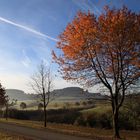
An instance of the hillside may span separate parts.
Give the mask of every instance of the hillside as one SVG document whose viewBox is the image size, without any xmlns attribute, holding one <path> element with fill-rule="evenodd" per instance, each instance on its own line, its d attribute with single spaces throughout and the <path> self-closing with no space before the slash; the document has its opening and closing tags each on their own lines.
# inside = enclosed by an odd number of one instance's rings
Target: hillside
<svg viewBox="0 0 140 140">
<path fill-rule="evenodd" d="M 24 91 L 16 89 L 6 89 L 6 92 L 10 99 L 13 100 L 11 99 L 16 99 L 20 101 L 25 100 L 33 100 L 37 98 L 37 96 L 33 94 L 26 94 Z"/>
<path fill-rule="evenodd" d="M 82 88 L 76 87 L 66 87 L 68 88 L 54 90 L 52 93 L 52 94 L 55 99 L 55 100 L 64 101 L 72 101 L 81 100 L 85 100 L 93 98 L 100 99 L 105 98 L 99 93 L 89 93 L 88 91 L 84 91 Z M 37 95 L 35 94 L 26 94 L 24 91 L 16 89 L 7 89 L 6 91 L 7 95 L 11 98 L 9 99 L 16 99 L 20 101 L 25 100 L 33 100 L 37 99 Z"/>
<path fill-rule="evenodd" d="M 66 87 L 68 88 L 58 89 L 53 91 L 54 94 L 56 94 L 57 100 L 67 101 L 68 100 L 75 100 L 73 101 L 80 100 L 85 100 L 93 98 L 100 99 L 104 97 L 99 93 L 89 93 L 88 91 L 84 91 L 82 88 L 76 87 Z"/>
</svg>

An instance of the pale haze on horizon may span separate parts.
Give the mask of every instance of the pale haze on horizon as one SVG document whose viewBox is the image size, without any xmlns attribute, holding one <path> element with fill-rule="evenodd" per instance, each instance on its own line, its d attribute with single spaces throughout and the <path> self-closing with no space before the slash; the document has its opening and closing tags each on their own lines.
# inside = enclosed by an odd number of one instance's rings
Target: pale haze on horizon
<svg viewBox="0 0 140 140">
<path fill-rule="evenodd" d="M 139 9 L 140 1 L 122 0 L 113 0 L 115 1 L 108 0 L 104 1 L 98 0 L 93 1 L 91 0 L 11 0 L 13 1 L 5 0 L 0 0 L 0 60 L 0 66 L 1 64 L 0 73 L 0 81 L 5 88 L 19 89 L 24 91 L 30 93 L 31 89 L 30 90 L 29 83 L 30 77 L 36 70 L 37 65 L 43 60 L 48 64 L 52 61 L 51 58 L 51 51 L 55 49 L 56 44 L 58 40 L 58 36 L 65 28 L 69 22 L 71 22 L 74 17 L 79 10 L 87 12 L 89 10 L 95 13 L 96 17 L 103 11 L 103 7 L 108 4 L 111 8 L 114 6 L 118 8 L 125 5 L 130 9 L 138 13 Z M 53 73 L 58 76 L 54 80 L 54 89 L 58 89 L 73 86 L 80 86 L 77 84 L 73 84 L 62 79 L 57 71 L 58 67 L 56 64 L 53 64 Z M 91 91 L 98 92 L 98 88 L 92 88 Z"/>
</svg>

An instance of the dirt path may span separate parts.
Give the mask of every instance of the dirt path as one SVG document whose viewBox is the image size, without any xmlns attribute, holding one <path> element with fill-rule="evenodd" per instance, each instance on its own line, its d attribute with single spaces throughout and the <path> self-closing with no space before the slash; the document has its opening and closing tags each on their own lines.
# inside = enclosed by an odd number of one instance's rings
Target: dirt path
<svg viewBox="0 0 140 140">
<path fill-rule="evenodd" d="M 94 139 L 80 137 L 68 135 L 59 133 L 52 132 L 48 130 L 41 130 L 33 128 L 26 127 L 13 124 L 4 123 L 0 122 L 0 130 L 6 131 L 11 133 L 19 135 L 23 135 L 23 136 L 32 138 L 34 140 L 92 140 Z"/>
</svg>

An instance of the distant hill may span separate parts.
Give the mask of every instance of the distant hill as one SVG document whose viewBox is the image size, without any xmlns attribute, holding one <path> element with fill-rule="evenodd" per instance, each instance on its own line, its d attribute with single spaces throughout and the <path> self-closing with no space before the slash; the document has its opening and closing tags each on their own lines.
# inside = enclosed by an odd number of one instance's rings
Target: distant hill
<svg viewBox="0 0 140 140">
<path fill-rule="evenodd" d="M 68 88 L 58 89 L 53 91 L 52 94 L 55 99 L 55 100 L 64 101 L 72 101 L 81 100 L 85 100 L 93 98 L 100 99 L 104 98 L 104 96 L 103 96 L 99 93 L 89 93 L 88 91 L 84 91 L 82 88 L 76 87 L 66 87 Z M 7 95 L 11 98 L 9 99 L 16 99 L 20 101 L 25 100 L 33 100 L 37 99 L 37 95 L 35 94 L 28 94 L 24 93 L 24 91 L 16 89 L 7 89 L 6 91 Z"/>
<path fill-rule="evenodd" d="M 16 99 L 20 101 L 25 100 L 33 100 L 37 98 L 37 96 L 33 94 L 26 94 L 24 91 L 16 89 L 6 89 L 6 93 L 12 101 L 12 99 Z"/>
<path fill-rule="evenodd" d="M 66 87 L 68 88 L 58 89 L 53 91 L 56 95 L 57 96 L 57 100 L 82 100 L 94 98 L 95 100 L 95 98 L 98 99 L 105 98 L 99 93 L 91 93 L 87 91 L 85 91 L 81 88 L 77 87 Z"/>
</svg>

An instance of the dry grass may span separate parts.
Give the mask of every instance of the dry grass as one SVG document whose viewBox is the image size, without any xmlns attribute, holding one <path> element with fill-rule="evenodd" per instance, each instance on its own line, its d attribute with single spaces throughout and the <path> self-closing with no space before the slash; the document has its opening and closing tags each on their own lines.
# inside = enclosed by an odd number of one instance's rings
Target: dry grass
<svg viewBox="0 0 140 140">
<path fill-rule="evenodd" d="M 22 136 L 14 135 L 13 134 L 1 131 L 0 132 L 0 140 L 32 140 L 30 138 L 26 138 Z"/>
<path fill-rule="evenodd" d="M 112 140 L 112 132 L 113 134 L 112 130 L 100 129 L 85 127 L 71 125 L 61 124 L 49 123 L 48 122 L 46 130 L 47 129 L 48 129 L 56 132 L 68 134 L 73 135 L 89 137 L 93 138 L 97 140 Z M 43 124 L 42 122 L 32 121 L 20 120 L 10 119 L 7 121 L 4 119 L 0 119 L 0 121 L 9 123 L 16 124 L 29 127 L 40 129 L 44 129 Z M 121 136 L 123 139 L 124 140 L 140 140 L 140 131 L 130 131 L 122 130 L 121 132 Z"/>
</svg>

